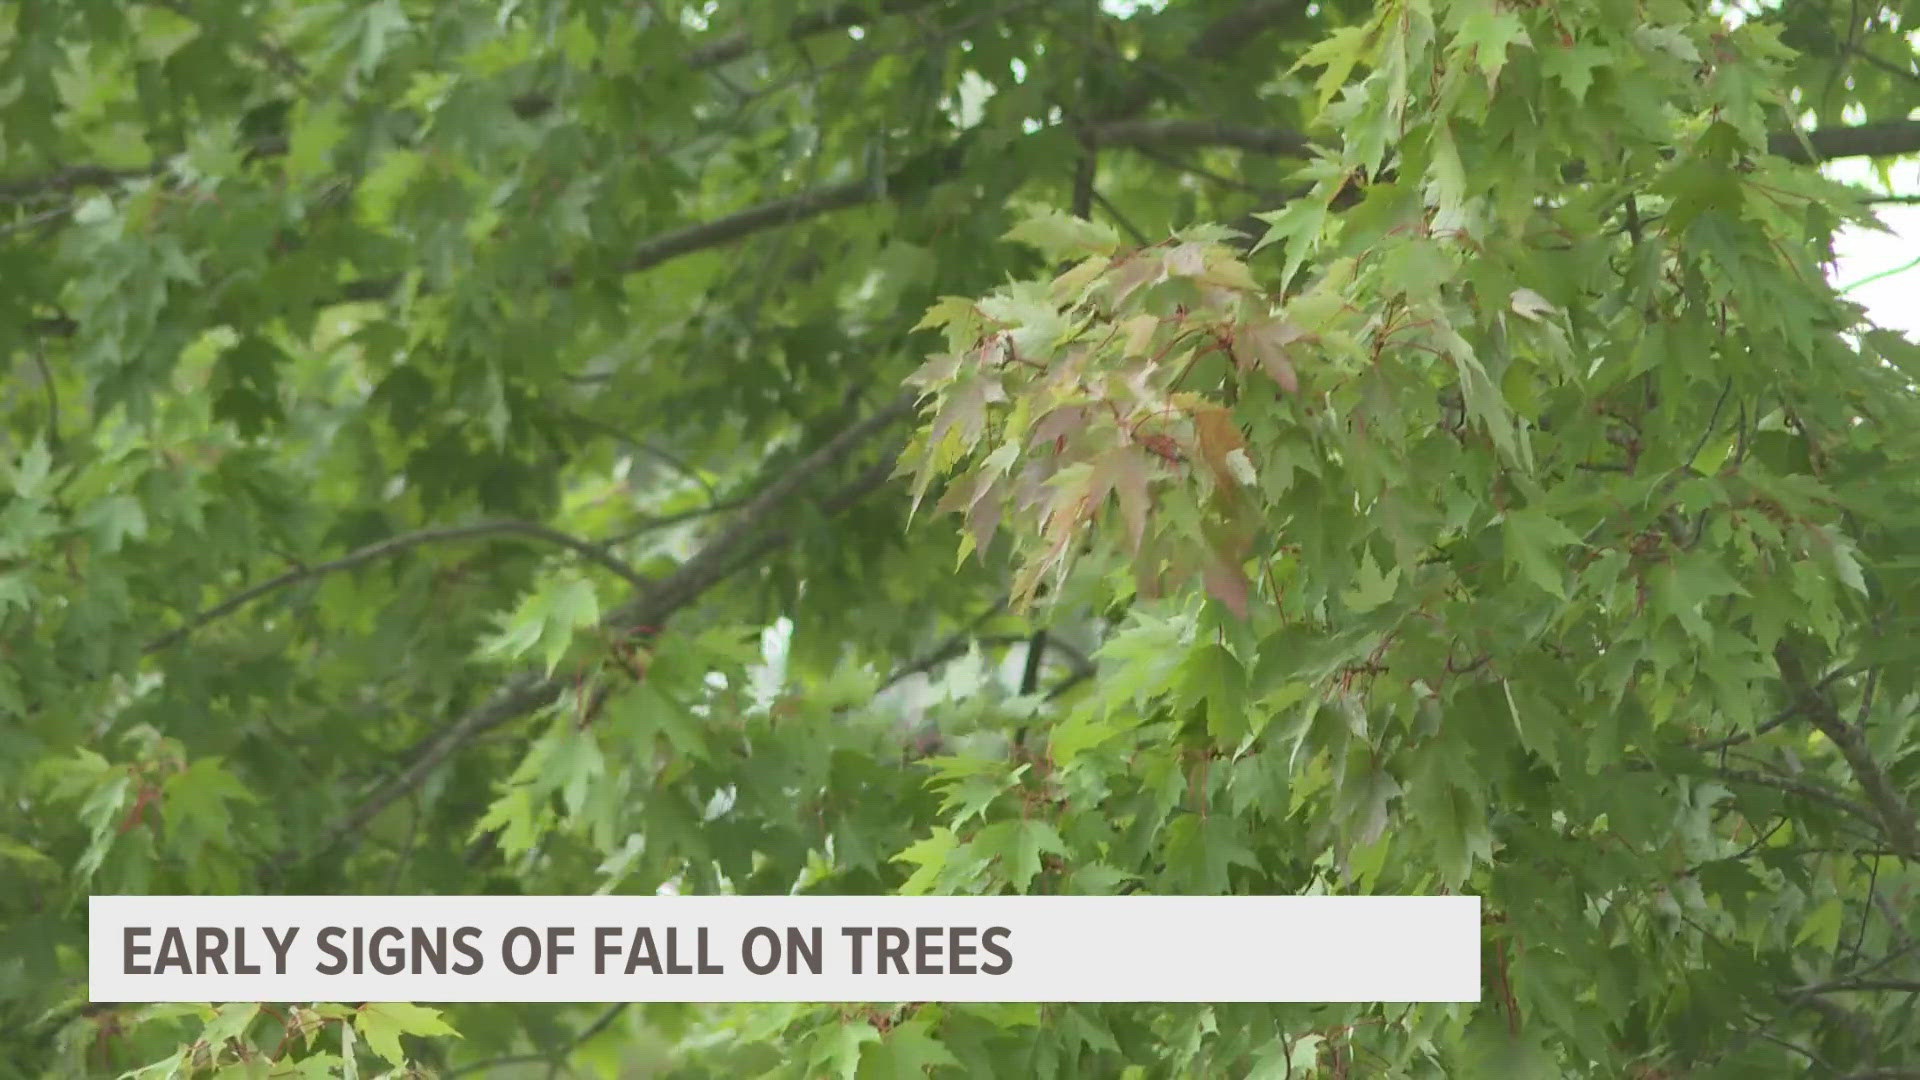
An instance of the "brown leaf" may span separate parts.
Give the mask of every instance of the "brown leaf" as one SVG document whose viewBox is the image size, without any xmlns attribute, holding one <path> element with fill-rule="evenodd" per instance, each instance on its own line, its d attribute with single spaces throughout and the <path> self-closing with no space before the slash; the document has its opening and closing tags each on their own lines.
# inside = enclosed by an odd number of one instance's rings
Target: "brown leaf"
<svg viewBox="0 0 1920 1080">
<path fill-rule="evenodd" d="M 1239 618 L 1246 618 L 1249 611 L 1250 585 L 1238 561 L 1225 559 L 1210 550 L 1204 557 L 1202 569 L 1203 580 L 1210 595 L 1222 603 Z"/>
<path fill-rule="evenodd" d="M 1161 569 L 1161 558 L 1156 544 L 1146 544 L 1136 551 L 1133 560 L 1133 570 L 1136 594 L 1142 599 L 1151 600 L 1161 597 L 1164 592 Z"/>
<path fill-rule="evenodd" d="M 1138 551 L 1142 544 L 1150 507 L 1148 491 L 1148 469 L 1150 464 L 1143 452 L 1132 446 L 1116 449 L 1122 460 L 1116 472 L 1115 485 L 1123 518 L 1127 524 L 1131 549 Z"/>
<path fill-rule="evenodd" d="M 1087 409 L 1083 406 L 1065 406 L 1049 411 L 1034 424 L 1028 442 L 1030 448 L 1054 441 L 1063 436 L 1077 433 L 1085 427 L 1087 420 Z"/>
<path fill-rule="evenodd" d="M 1095 462 L 1090 493 L 1094 509 L 1101 507 L 1110 491 L 1117 494 L 1121 513 L 1127 525 L 1131 551 L 1138 551 L 1142 542 L 1150 506 L 1148 494 L 1148 460 L 1145 452 L 1136 445 L 1124 444 L 1110 447 Z"/>
<path fill-rule="evenodd" d="M 962 358 L 952 353 L 940 353 L 932 356 L 922 364 L 920 368 L 906 380 L 907 385 L 919 389 L 934 388 L 950 382 L 958 373 Z"/>
<path fill-rule="evenodd" d="M 985 432 L 988 405 L 1006 402 L 1007 398 L 999 379 L 993 375 L 982 373 L 957 384 L 948 396 L 946 413 L 942 418 L 948 427 L 959 430 L 965 447 L 971 451 Z M 936 424 L 937 437 L 945 437 L 945 429 Z"/>
<path fill-rule="evenodd" d="M 1138 255 L 1129 257 L 1112 269 L 1108 278 L 1112 292 L 1112 303 L 1119 304 L 1141 287 L 1152 283 L 1163 272 L 1163 264 L 1161 260 Z"/>
<path fill-rule="evenodd" d="M 1306 336 L 1303 330 L 1285 319 L 1267 317 L 1248 323 L 1235 338 L 1239 356 L 1249 358 L 1242 363 L 1255 362 L 1288 394 L 1298 393 L 1299 380 L 1291 359 L 1290 344 Z"/>
<path fill-rule="evenodd" d="M 1145 356 L 1152 337 L 1159 326 L 1160 319 L 1150 314 L 1140 314 L 1119 322 L 1118 327 L 1126 335 L 1122 354 L 1129 357 Z"/>
<path fill-rule="evenodd" d="M 1004 508 L 1004 496 L 1000 476 L 991 476 L 975 494 L 966 514 L 966 524 L 974 539 L 976 553 L 984 562 L 988 545 L 999 524 Z"/>
<path fill-rule="evenodd" d="M 1193 417 L 1197 430 L 1200 454 L 1212 472 L 1219 490 L 1232 493 L 1240 483 L 1227 459 L 1234 450 L 1243 449 L 1246 444 L 1229 411 L 1216 405 L 1195 411 Z"/>
<path fill-rule="evenodd" d="M 1297 374 L 1290 360 L 1283 353 L 1262 358 L 1262 367 L 1276 382 L 1285 393 L 1294 394 L 1299 391 L 1299 382 Z"/>
</svg>

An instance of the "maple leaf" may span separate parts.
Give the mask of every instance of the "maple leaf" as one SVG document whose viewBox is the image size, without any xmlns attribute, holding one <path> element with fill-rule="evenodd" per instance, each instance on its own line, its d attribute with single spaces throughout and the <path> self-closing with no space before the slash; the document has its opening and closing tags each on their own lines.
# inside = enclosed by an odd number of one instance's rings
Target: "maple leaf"
<svg viewBox="0 0 1920 1080">
<path fill-rule="evenodd" d="M 1270 315 L 1255 319 L 1241 327 L 1236 339 L 1236 357 L 1240 359 L 1242 368 L 1255 363 L 1288 394 L 1298 393 L 1299 379 L 1291 357 L 1290 345 L 1307 337 L 1305 330 L 1285 318 Z"/>
<path fill-rule="evenodd" d="M 1230 495 L 1241 485 L 1236 468 L 1228 460 L 1230 455 L 1245 448 L 1246 443 L 1230 412 L 1224 408 L 1214 406 L 1198 409 L 1193 415 L 1201 457 L 1212 472 L 1219 490 Z"/>
</svg>

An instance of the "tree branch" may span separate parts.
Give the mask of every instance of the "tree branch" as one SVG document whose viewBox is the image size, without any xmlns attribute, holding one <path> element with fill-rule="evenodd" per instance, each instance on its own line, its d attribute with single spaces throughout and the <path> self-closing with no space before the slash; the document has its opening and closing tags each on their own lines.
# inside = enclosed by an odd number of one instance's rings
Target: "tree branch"
<svg viewBox="0 0 1920 1080">
<path fill-rule="evenodd" d="M 1856 979 L 1837 981 L 1805 987 L 1795 993 L 1809 995 L 1848 992 L 1920 993 L 1920 980 L 1882 979 Z"/>
<path fill-rule="evenodd" d="M 621 268 L 628 273 L 640 272 L 685 254 L 725 244 L 762 231 L 785 226 L 830 212 L 881 200 L 881 185 L 874 180 L 865 179 L 834 184 L 738 211 L 719 219 L 673 230 L 645 240 Z M 571 272 L 563 272 L 555 277 L 555 284 L 565 286 L 572 282 Z"/>
<path fill-rule="evenodd" d="M 1784 640 L 1774 648 L 1775 661 L 1789 693 L 1816 727 L 1836 746 L 1857 780 L 1887 834 L 1888 844 L 1908 861 L 1920 864 L 1920 825 L 1916 824 L 1915 812 L 1881 766 L 1873 758 L 1860 729 L 1845 721 L 1823 689 L 1810 682 L 1797 652 Z"/>
<path fill-rule="evenodd" d="M 911 412 L 916 398 L 908 394 L 846 429 L 808 455 L 742 509 L 740 520 L 697 552 L 673 573 L 609 614 L 603 624 L 622 632 L 660 626 L 742 565 L 792 541 L 790 530 L 753 535 L 807 481 L 851 455 L 862 443 Z M 282 870 L 332 851 L 340 842 L 364 829 L 382 810 L 420 786 L 433 771 L 460 749 L 491 730 L 535 712 L 558 700 L 568 683 L 543 676 L 536 668 L 516 672 L 489 700 L 446 727 L 423 746 L 408 767 L 379 785 L 352 810 L 324 829 L 311 850 L 282 852 L 270 869 Z M 891 477 L 895 458 L 891 451 L 821 502 L 826 513 L 835 514 L 859 501 Z"/>
<path fill-rule="evenodd" d="M 1204 63 L 1215 63 L 1224 60 L 1282 21 L 1304 12 L 1310 6 L 1307 0 L 1247 0 L 1201 30 L 1185 49 L 1188 60 Z M 1121 93 L 1106 118 L 1111 120 L 1130 119 L 1150 105 L 1157 91 L 1156 82 L 1150 78 L 1141 78 Z"/>
<path fill-rule="evenodd" d="M 1294 129 L 1198 119 L 1155 119 L 1151 120 L 1111 120 L 1092 125 L 1104 145 L 1135 147 L 1191 148 L 1207 146 L 1224 146 L 1260 153 L 1284 155 L 1303 154 L 1311 141 L 1305 134 Z M 1803 133 L 1814 154 L 1809 158 L 1799 132 L 1777 132 L 1768 137 L 1768 152 L 1793 161 L 1804 163 L 1856 157 L 1888 157 L 1920 152 L 1920 120 L 1899 120 L 1811 130 Z"/>
<path fill-rule="evenodd" d="M 818 34 L 867 24 L 882 18 L 931 6 L 938 0 L 885 0 L 877 5 L 871 6 L 854 3 L 841 4 L 822 12 L 797 17 L 786 27 L 785 38 L 791 41 Z M 707 70 L 739 59 L 753 50 L 756 44 L 749 34 L 740 33 L 705 44 L 692 50 L 689 56 L 689 66 L 696 70 Z"/>
<path fill-rule="evenodd" d="M 184 624 L 147 643 L 142 653 L 153 654 L 173 646 L 206 625 L 237 610 L 263 596 L 296 583 L 340 571 L 352 569 L 426 543 L 498 535 L 520 535 L 564 547 L 610 571 L 640 590 L 649 586 L 648 580 L 606 551 L 604 547 L 537 523 L 510 520 L 422 529 L 370 544 L 339 558 L 289 571 L 245 590 L 188 618 Z"/>
<path fill-rule="evenodd" d="M 1857 157 L 1889 157 L 1920 151 L 1920 120 L 1898 120 L 1808 131 L 1805 135 L 1814 152 L 1814 158 L 1809 160 L 1796 132 L 1775 133 L 1769 136 L 1768 147 L 1770 153 L 1798 162 L 1820 161 Z"/>
<path fill-rule="evenodd" d="M 1878 819 L 1868 807 L 1818 785 L 1760 772 L 1726 767 L 1711 767 L 1699 773 L 1734 783 L 1745 783 L 1769 788 L 1817 802 L 1842 811 L 1870 826 L 1878 823 Z M 1625 763 L 1626 768 L 1639 772 L 1667 772 L 1652 761 L 1634 760 Z"/>
<path fill-rule="evenodd" d="M 1156 118 L 1152 119 L 1112 120 L 1091 124 L 1089 129 L 1103 145 L 1137 148 L 1184 149 L 1213 146 L 1227 146 L 1260 153 L 1297 157 L 1308 152 L 1310 141 L 1305 134 L 1290 129 L 1202 119 Z"/>
<path fill-rule="evenodd" d="M 446 1073 L 446 1080 L 475 1073 L 489 1072 L 495 1069 L 516 1064 L 550 1063 L 557 1068 L 563 1065 L 568 1055 L 614 1023 L 630 1005 L 623 1002 L 609 1006 L 584 1028 L 554 1050 L 546 1053 L 513 1054 L 481 1061 L 455 1068 Z"/>
</svg>

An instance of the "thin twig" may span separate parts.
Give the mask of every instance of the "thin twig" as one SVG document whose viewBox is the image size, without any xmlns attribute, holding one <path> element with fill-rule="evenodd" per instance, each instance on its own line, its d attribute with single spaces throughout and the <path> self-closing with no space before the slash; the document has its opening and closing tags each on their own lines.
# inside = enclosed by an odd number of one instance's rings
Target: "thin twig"
<svg viewBox="0 0 1920 1080">
<path fill-rule="evenodd" d="M 1775 661 L 1790 694 L 1803 704 L 1803 710 L 1813 723 L 1841 753 L 1885 829 L 1888 843 L 1908 861 L 1920 863 L 1920 826 L 1898 787 L 1874 758 L 1860 730 L 1842 718 L 1826 692 L 1806 678 L 1800 658 L 1792 646 L 1783 641 L 1774 648 Z"/>
<path fill-rule="evenodd" d="M 493 1058 L 461 1066 L 446 1072 L 446 1080 L 469 1074 L 486 1072 L 494 1069 L 517 1064 L 549 1063 L 555 1068 L 560 1067 L 570 1053 L 603 1031 L 618 1019 L 631 1003 L 622 1002 L 610 1006 L 579 1032 L 574 1035 L 563 1045 L 548 1053 L 522 1053 Z"/>
<path fill-rule="evenodd" d="M 358 567 L 426 543 L 502 535 L 521 535 L 565 547 L 622 578 L 637 589 L 650 588 L 650 582 L 600 546 L 546 526 L 530 522 L 509 520 L 423 529 L 370 544 L 335 560 L 294 569 L 243 591 L 188 618 L 184 624 L 149 642 L 142 651 L 149 655 L 170 648 L 204 626 L 235 611 L 261 597 L 299 582 Z"/>
<path fill-rule="evenodd" d="M 720 501 L 717 493 L 711 482 L 700 472 L 678 456 L 632 435 L 615 425 L 569 408 L 561 411 L 566 418 L 614 439 L 629 447 L 657 460 L 701 487 L 710 501 L 716 503 Z"/>
</svg>

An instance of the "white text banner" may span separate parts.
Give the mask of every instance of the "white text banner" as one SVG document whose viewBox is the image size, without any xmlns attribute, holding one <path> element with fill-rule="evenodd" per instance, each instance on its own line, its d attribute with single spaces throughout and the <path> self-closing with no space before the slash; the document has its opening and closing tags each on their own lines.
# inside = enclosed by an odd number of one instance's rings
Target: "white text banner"
<svg viewBox="0 0 1920 1080">
<path fill-rule="evenodd" d="M 561 1002 L 833 1002 L 878 1001 L 1018 1002 L 1474 1002 L 1480 994 L 1481 904 L 1477 897 L 1128 897 L 615 897 L 611 896 L 289 897 L 96 896 L 90 900 L 90 991 L 99 1003 L 274 1001 Z"/>
</svg>

